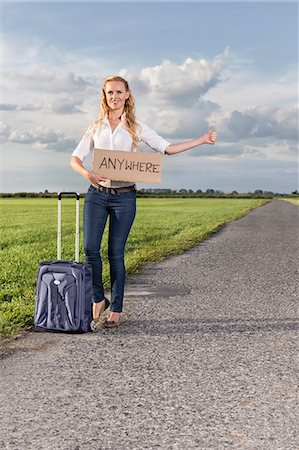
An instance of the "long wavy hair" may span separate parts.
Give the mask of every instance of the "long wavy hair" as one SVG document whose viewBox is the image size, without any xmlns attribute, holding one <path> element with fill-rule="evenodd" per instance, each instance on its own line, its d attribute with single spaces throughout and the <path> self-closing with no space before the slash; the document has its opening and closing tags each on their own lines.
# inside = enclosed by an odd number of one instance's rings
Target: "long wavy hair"
<svg viewBox="0 0 299 450">
<path fill-rule="evenodd" d="M 101 103 L 99 115 L 97 119 L 91 124 L 85 134 L 88 137 L 93 136 L 94 133 L 97 126 L 100 125 L 105 115 L 108 114 L 110 108 L 109 108 L 106 97 L 105 89 L 108 82 L 117 81 L 123 83 L 127 92 L 129 92 L 129 97 L 126 99 L 124 107 L 125 117 L 125 125 L 132 138 L 132 150 L 138 147 L 139 143 L 139 138 L 137 130 L 138 126 L 136 122 L 135 109 L 135 103 L 134 98 L 130 89 L 127 81 L 123 78 L 117 75 L 113 75 L 105 79 L 101 91 Z"/>
</svg>

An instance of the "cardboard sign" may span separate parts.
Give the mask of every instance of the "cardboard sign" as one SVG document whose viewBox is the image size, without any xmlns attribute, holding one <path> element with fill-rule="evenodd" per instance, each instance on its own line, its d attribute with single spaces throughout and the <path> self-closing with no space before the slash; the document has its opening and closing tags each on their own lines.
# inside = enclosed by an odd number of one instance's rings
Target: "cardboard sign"
<svg viewBox="0 0 299 450">
<path fill-rule="evenodd" d="M 119 150 L 95 149 L 94 152 L 92 164 L 94 171 L 106 177 L 110 180 L 117 181 L 129 181 L 134 182 L 157 183 L 161 182 L 163 156 L 159 153 L 150 153 L 126 151 Z"/>
</svg>

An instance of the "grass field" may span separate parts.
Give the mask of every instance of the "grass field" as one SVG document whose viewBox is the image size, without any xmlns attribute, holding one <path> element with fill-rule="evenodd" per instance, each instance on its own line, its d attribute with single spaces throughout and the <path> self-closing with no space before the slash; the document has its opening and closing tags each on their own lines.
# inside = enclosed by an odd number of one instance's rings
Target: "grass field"
<svg viewBox="0 0 299 450">
<path fill-rule="evenodd" d="M 299 206 L 299 201 L 298 197 L 297 199 L 286 198 L 286 199 L 284 198 L 283 200 L 290 202 L 293 204 L 294 204 L 298 206 Z"/>
<path fill-rule="evenodd" d="M 0 301 L 0 335 L 7 336 L 18 330 L 32 328 L 34 308 L 37 270 L 39 261 L 56 259 L 57 219 L 57 199 L 0 199 L 1 215 L 1 248 L 0 271 L 1 276 Z M 136 273 L 146 263 L 160 260 L 167 256 L 181 252 L 202 240 L 225 223 L 242 216 L 252 209 L 263 204 L 268 200 L 244 199 L 137 199 L 137 215 L 127 243 L 126 252 L 126 265 L 127 273 Z M 74 259 L 75 201 L 71 199 L 64 199 L 62 209 L 62 259 Z M 105 287 L 109 288 L 109 270 L 107 260 L 107 228 L 102 242 L 103 278 Z M 81 199 L 80 256 L 84 261 L 82 226 L 82 215 L 83 201 Z"/>
</svg>

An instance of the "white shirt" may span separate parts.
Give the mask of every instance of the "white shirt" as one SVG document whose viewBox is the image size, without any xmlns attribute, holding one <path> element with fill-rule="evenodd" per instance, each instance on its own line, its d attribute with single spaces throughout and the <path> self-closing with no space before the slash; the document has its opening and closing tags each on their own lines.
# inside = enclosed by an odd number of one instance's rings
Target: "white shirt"
<svg viewBox="0 0 299 450">
<path fill-rule="evenodd" d="M 123 113 L 121 117 L 121 121 L 112 133 L 107 114 L 103 119 L 99 126 L 95 130 L 93 136 L 88 133 L 90 125 L 72 154 L 72 155 L 77 157 L 83 162 L 89 153 L 93 151 L 96 148 L 101 149 L 118 150 L 131 151 L 132 138 L 125 126 L 125 113 Z M 154 150 L 159 152 L 165 155 L 165 149 L 171 144 L 160 136 L 143 122 L 139 120 L 135 121 L 139 125 L 138 129 L 139 141 L 142 141 Z M 116 181 L 106 180 L 108 181 L 101 181 L 101 185 L 108 187 L 120 187 L 132 185 L 132 182 Z"/>
</svg>

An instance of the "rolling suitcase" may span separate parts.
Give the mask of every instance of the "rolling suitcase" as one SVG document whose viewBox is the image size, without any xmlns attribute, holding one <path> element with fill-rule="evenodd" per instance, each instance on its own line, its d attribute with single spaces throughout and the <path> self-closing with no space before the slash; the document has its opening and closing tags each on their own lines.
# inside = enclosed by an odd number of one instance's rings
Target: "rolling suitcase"
<svg viewBox="0 0 299 450">
<path fill-rule="evenodd" d="M 90 324 L 92 317 L 92 270 L 90 265 L 84 264 L 79 262 L 79 207 L 80 197 L 78 193 L 72 192 L 60 192 L 58 195 L 58 222 L 57 245 L 57 260 L 40 262 L 38 271 L 34 319 L 34 323 L 36 331 L 44 330 L 48 331 L 71 332 L 83 333 L 90 331 Z M 76 194 L 76 226 L 75 249 L 75 261 L 69 261 L 61 260 L 61 199 L 64 194 Z"/>
</svg>

